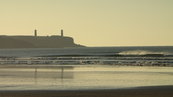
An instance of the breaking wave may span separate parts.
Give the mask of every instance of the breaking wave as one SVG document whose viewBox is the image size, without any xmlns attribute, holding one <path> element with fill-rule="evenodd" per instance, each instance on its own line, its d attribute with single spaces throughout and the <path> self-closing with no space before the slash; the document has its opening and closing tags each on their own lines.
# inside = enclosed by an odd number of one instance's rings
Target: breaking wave
<svg viewBox="0 0 173 97">
<path fill-rule="evenodd" d="M 123 51 L 117 54 L 122 55 L 173 55 L 169 52 L 156 52 L 144 50 L 133 50 L 129 51 Z"/>
</svg>

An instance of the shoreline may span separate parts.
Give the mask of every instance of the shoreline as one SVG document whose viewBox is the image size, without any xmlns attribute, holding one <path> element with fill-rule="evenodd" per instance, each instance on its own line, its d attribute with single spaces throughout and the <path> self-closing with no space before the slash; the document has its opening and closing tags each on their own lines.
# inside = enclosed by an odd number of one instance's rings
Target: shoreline
<svg viewBox="0 0 173 97">
<path fill-rule="evenodd" d="M 171 86 L 148 86 L 132 88 L 111 89 L 89 90 L 11 90 L 7 91 L 3 90 L 0 91 L 0 97 L 107 97 L 105 96 L 114 97 L 172 97 L 173 95 L 173 85 L 169 85 Z"/>
</svg>

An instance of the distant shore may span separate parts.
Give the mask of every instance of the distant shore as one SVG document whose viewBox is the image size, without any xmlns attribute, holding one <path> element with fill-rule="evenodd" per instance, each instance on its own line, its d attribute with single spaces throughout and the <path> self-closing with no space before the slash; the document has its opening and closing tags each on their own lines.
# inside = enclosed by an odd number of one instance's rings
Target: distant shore
<svg viewBox="0 0 173 97">
<path fill-rule="evenodd" d="M 60 35 L 62 36 L 57 35 L 47 36 L 36 36 L 38 35 L 32 36 L 10 36 L 0 35 L 0 49 L 26 49 L 31 48 L 29 49 L 34 48 L 59 48 L 76 47 L 85 47 L 85 46 L 78 44 L 75 43 L 73 38 L 71 37 Z"/>
<path fill-rule="evenodd" d="M 21 91 L 23 90 L 17 91 L 18 90 L 10 91 L 0 91 L 0 97 L 173 97 L 173 86 L 150 86 L 146 87 L 131 88 L 123 89 L 110 89 L 106 90 L 102 89 L 103 90 L 66 90 L 62 91 L 58 90 L 25 90 Z"/>
</svg>

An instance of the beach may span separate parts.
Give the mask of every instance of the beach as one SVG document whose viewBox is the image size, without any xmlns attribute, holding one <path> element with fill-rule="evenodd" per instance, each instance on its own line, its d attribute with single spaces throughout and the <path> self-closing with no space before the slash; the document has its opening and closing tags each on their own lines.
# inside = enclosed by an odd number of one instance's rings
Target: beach
<svg viewBox="0 0 173 97">
<path fill-rule="evenodd" d="M 111 66 L 92 66 L 88 65 L 86 66 L 73 66 L 61 67 L 57 67 L 55 66 L 47 68 L 37 68 L 37 72 L 34 66 L 25 68 L 13 67 L 1 67 L 0 82 L 1 80 L 0 87 L 0 97 L 107 97 L 105 96 L 112 97 L 173 97 L 172 74 L 172 67 L 129 67 L 125 66 L 121 67 Z"/>
<path fill-rule="evenodd" d="M 56 90 L 28 90 L 21 91 L 23 90 L 17 91 L 0 91 L 0 97 L 172 97 L 173 95 L 173 86 L 153 86 L 149 87 L 141 87 L 135 88 L 117 89 L 111 89 L 103 90 L 105 89 L 97 90 L 66 90 L 62 91 Z"/>
<path fill-rule="evenodd" d="M 158 47 L 146 47 L 144 52 L 143 48 L 137 47 L 127 48 L 119 47 L 114 47 L 110 48 L 93 48 L 59 49 L 26 49 L 20 50 L 16 49 L 12 50 L 0 50 L 1 57 L 0 60 L 0 97 L 107 97 L 105 96 L 112 97 L 173 97 L 173 66 L 172 55 L 161 54 L 166 48 L 172 51 L 172 49 L 168 47 L 164 47 L 161 51 L 156 48 Z M 142 51 L 146 55 L 140 55 Z M 147 50 L 154 51 L 152 52 L 147 52 Z M 121 56 L 118 54 L 124 54 Z"/>
</svg>

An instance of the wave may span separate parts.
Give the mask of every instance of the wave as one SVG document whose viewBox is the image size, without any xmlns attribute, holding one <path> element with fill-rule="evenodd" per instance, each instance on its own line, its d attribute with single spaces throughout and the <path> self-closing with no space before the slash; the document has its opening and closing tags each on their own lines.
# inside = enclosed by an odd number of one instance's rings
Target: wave
<svg viewBox="0 0 173 97">
<path fill-rule="evenodd" d="M 43 57 L 84 57 L 82 56 L 87 57 L 92 56 L 107 57 L 161 57 L 168 56 L 172 57 L 173 55 L 173 53 L 167 52 L 158 52 L 154 51 L 140 50 L 132 50 L 128 51 L 124 51 L 115 53 L 112 52 L 108 53 L 103 52 L 91 53 L 84 53 L 74 54 L 70 54 L 54 55 L 48 55 Z"/>
<path fill-rule="evenodd" d="M 156 52 L 144 50 L 132 50 L 130 51 L 124 51 L 117 53 L 120 55 L 140 55 L 138 56 L 145 55 L 173 55 L 169 52 Z"/>
<path fill-rule="evenodd" d="M 91 57 L 89 56 L 94 57 L 130 57 L 163 57 L 167 56 L 169 57 L 173 57 L 173 47 L 101 47 L 97 48 L 78 48 L 54 49 L 18 49 L 3 49 L 5 50 L 0 49 L 0 58 L 13 57 Z"/>
</svg>

